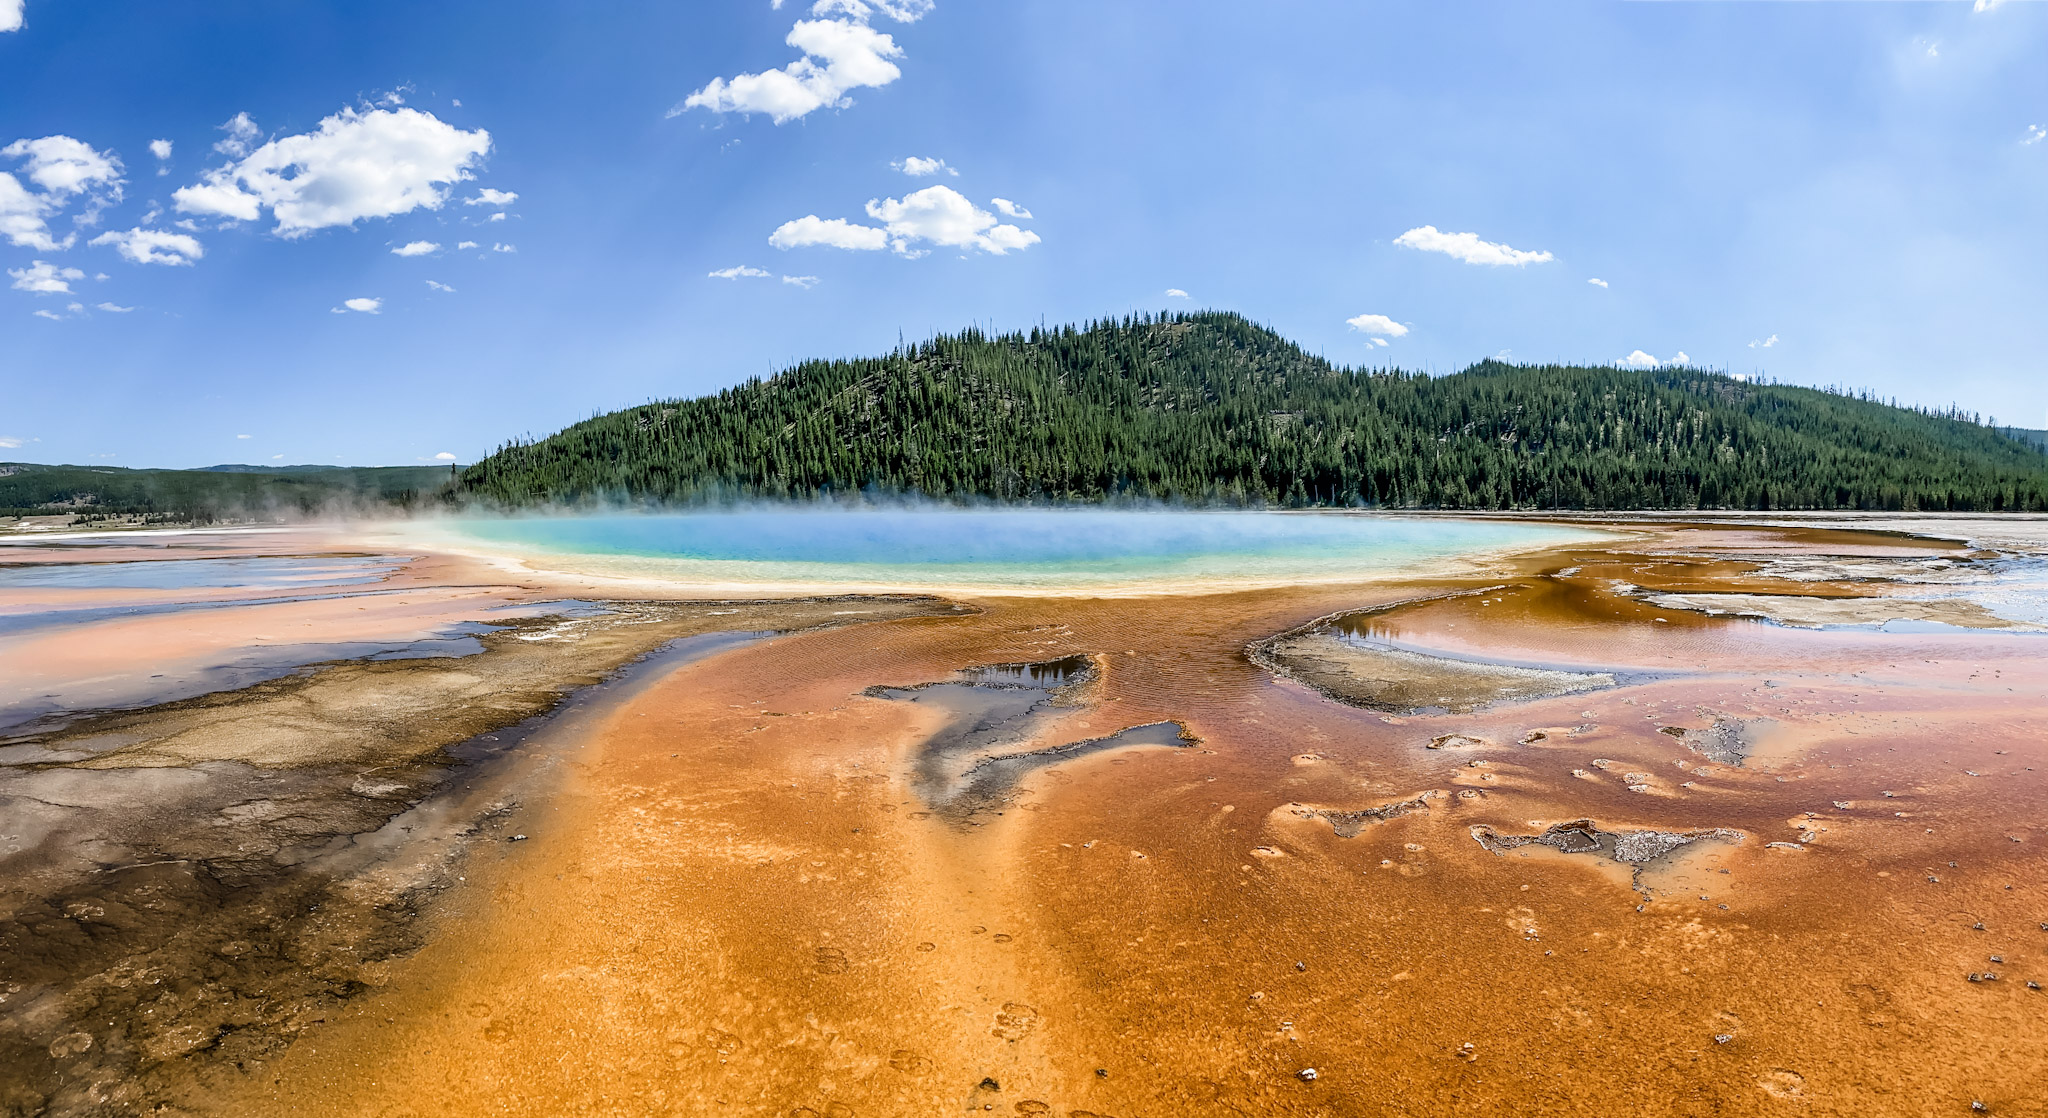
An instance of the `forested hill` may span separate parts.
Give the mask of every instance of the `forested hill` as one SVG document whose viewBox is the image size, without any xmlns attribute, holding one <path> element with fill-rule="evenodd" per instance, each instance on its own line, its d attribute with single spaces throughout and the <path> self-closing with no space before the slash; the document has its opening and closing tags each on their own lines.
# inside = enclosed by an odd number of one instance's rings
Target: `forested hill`
<svg viewBox="0 0 2048 1118">
<path fill-rule="evenodd" d="M 466 495 L 504 503 L 802 498 L 852 491 L 1028 501 L 1089 501 L 1120 496 L 1201 503 L 1466 508 L 1735 508 L 2048 509 L 2048 454 L 1986 426 L 1826 391 L 1746 383 L 1701 370 L 1507 365 L 1489 361 L 1450 376 L 1338 368 L 1235 314 L 1193 312 L 991 337 L 971 330 L 874 358 L 812 362 L 699 399 L 664 401 L 596 417 L 537 442 L 509 444 L 461 475 Z"/>
</svg>

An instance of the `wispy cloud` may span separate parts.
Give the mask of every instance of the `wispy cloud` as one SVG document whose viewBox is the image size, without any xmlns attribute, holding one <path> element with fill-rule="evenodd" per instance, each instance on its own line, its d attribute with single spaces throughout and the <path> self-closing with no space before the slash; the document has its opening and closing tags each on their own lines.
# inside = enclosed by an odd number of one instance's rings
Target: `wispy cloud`
<svg viewBox="0 0 2048 1118">
<path fill-rule="evenodd" d="M 911 156 L 902 160 L 892 162 L 891 167 L 911 177 L 923 177 L 942 173 L 956 177 L 960 173 L 942 159 Z"/>
<path fill-rule="evenodd" d="M 1424 226 L 1409 230 L 1395 239 L 1394 244 L 1419 251 L 1440 253 L 1469 264 L 1491 266 L 1524 266 L 1528 264 L 1549 262 L 1555 258 L 1550 252 L 1517 250 L 1505 244 L 1483 241 L 1477 234 L 1468 232 L 1448 233 L 1440 231 L 1433 226 Z"/>
<path fill-rule="evenodd" d="M 1597 278 L 1591 278 L 1587 281 L 1589 285 L 1597 286 L 1604 289 L 1609 288 L 1609 283 L 1603 279 Z"/>
<path fill-rule="evenodd" d="M 2028 125 L 2027 134 L 2021 141 L 2023 146 L 2029 146 L 2040 142 L 2044 139 L 2048 139 L 2048 129 L 2039 124 Z"/>
<path fill-rule="evenodd" d="M 1773 347 L 1778 343 L 1779 339 L 1778 335 L 1774 334 L 1762 340 L 1753 340 L 1746 344 L 1748 348 L 1769 348 Z"/>
<path fill-rule="evenodd" d="M 432 290 L 447 293 L 453 293 L 457 290 L 449 285 L 428 278 L 424 283 Z"/>
<path fill-rule="evenodd" d="M 713 278 L 733 280 L 741 278 L 767 278 L 773 274 L 769 271 L 745 265 L 737 265 L 707 273 L 707 278 Z"/>
<path fill-rule="evenodd" d="M 810 275 L 785 275 L 781 277 L 782 283 L 798 287 L 807 290 L 821 282 L 819 277 Z"/>
</svg>

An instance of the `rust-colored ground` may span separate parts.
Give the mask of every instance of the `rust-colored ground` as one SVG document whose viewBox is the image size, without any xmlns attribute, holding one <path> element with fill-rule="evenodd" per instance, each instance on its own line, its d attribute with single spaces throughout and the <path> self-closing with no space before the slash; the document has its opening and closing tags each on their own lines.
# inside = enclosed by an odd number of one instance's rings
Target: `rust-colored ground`
<svg viewBox="0 0 2048 1118">
<path fill-rule="evenodd" d="M 1745 564 L 1682 558 L 1727 550 L 1922 552 L 1892 536 L 1837 539 L 1817 530 L 1680 529 L 1613 555 L 1581 550 L 1526 560 L 1494 591 L 1391 612 L 1379 620 L 1403 639 L 1453 651 L 1665 674 L 1631 687 L 1464 714 L 1397 718 L 1334 703 L 1250 664 L 1243 646 L 1326 614 L 1467 584 L 1103 600 L 986 599 L 978 616 L 908 619 L 789 636 L 692 663 L 625 698 L 566 760 L 562 787 L 506 821 L 529 840 L 480 846 L 422 950 L 246 1081 L 220 1110 L 247 1115 L 1094 1115 L 1819 1115 L 2048 1114 L 2048 973 L 2048 663 L 2040 636 L 1807 632 L 1652 608 L 1611 592 L 1611 579 L 1674 589 L 1749 589 Z M 932 714 L 862 689 L 935 680 L 963 666 L 1094 653 L 1106 667 L 1089 703 L 1055 722 L 1046 745 L 1177 718 L 1202 742 L 1066 760 L 1029 778 L 1014 804 L 960 826 L 924 811 L 906 778 Z M 1596 856 L 1482 849 L 1471 828 L 1526 835 L 1581 817 L 1607 828 L 1739 829 L 1742 843 L 1701 842 L 1638 874 Z M 1702 732 L 1720 720 L 1748 724 L 1757 750 L 1741 767 L 1709 761 L 1664 727 Z M 1435 790 L 1425 807 L 1341 838 L 1313 811 L 1373 808 Z"/>
</svg>

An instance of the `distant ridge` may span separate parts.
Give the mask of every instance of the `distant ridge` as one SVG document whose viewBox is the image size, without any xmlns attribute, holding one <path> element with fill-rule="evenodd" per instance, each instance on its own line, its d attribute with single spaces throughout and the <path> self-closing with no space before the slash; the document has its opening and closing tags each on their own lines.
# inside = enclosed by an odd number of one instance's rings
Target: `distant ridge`
<svg viewBox="0 0 2048 1118">
<path fill-rule="evenodd" d="M 2048 457 L 2041 448 L 1954 414 L 1933 414 L 1824 390 L 1755 384 L 1697 368 L 1624 369 L 1606 366 L 1522 366 L 1487 360 L 1452 376 L 1339 368 L 1234 313 L 1152 315 L 991 337 L 973 329 L 867 359 L 814 361 L 698 399 L 661 401 L 596 417 L 535 442 L 510 443 L 460 475 L 465 497 L 516 506 L 556 502 L 672 502 L 815 497 L 852 493 L 1045 502 L 1138 498 L 1208 504 L 1473 509 L 1649 508 L 2039 510 L 2048 508 Z"/>
<path fill-rule="evenodd" d="M 219 466 L 192 470 L 129 469 L 116 467 L 0 463 L 0 516 L 70 514 L 84 522 L 117 517 L 169 524 L 280 516 L 308 516 L 331 512 L 380 510 L 413 506 L 447 490 L 455 475 L 448 467 Z"/>
</svg>

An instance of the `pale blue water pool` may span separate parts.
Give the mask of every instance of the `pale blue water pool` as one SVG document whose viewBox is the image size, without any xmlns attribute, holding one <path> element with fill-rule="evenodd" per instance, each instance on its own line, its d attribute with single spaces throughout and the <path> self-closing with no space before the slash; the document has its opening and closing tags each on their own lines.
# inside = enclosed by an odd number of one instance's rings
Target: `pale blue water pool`
<svg viewBox="0 0 2048 1118">
<path fill-rule="evenodd" d="M 1377 515 L 1089 510 L 778 510 L 457 520 L 439 526 L 460 544 L 557 568 L 690 582 L 765 585 L 1104 589 L 1172 584 L 1272 584 L 1369 578 L 1435 567 L 1469 557 L 1606 537 L 1600 533 L 1551 525 Z"/>
</svg>

